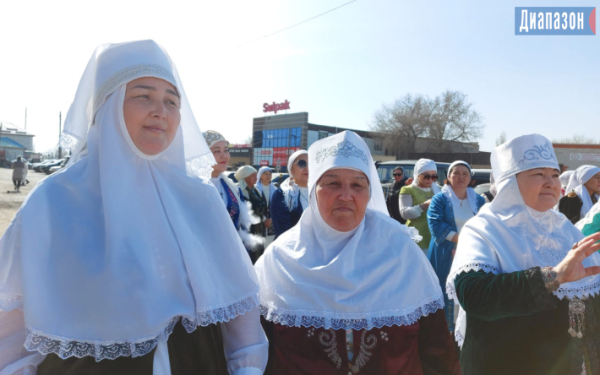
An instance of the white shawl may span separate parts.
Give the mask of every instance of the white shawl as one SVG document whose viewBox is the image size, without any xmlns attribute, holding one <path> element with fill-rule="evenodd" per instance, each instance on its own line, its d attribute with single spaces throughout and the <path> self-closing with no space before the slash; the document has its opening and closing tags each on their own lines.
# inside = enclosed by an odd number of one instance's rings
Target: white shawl
<svg viewBox="0 0 600 375">
<path fill-rule="evenodd" d="M 480 271 L 490 272 L 495 274 L 515 272 L 537 266 L 541 267 L 555 266 L 561 261 L 576 242 L 583 238 L 582 233 L 578 230 L 561 214 L 551 209 L 545 212 L 538 212 L 528 207 L 523 200 L 516 179 L 516 174 L 528 170 L 538 168 L 559 168 L 552 145 L 544 136 L 533 134 L 519 137 L 495 148 L 491 157 L 492 168 L 498 192 L 492 203 L 483 206 L 477 216 L 468 221 L 462 229 L 455 256 L 446 285 L 446 290 L 450 298 L 457 301 L 454 280 L 461 272 Z M 576 282 L 562 284 L 554 294 L 560 298 L 582 297 L 597 293 L 600 289 L 600 276 L 596 275 Z M 457 323 L 456 336 L 457 340 L 461 346 L 467 329 L 465 312 L 461 309 Z M 584 266 L 600 265 L 600 255 L 594 254 L 584 261 Z"/>
<path fill-rule="evenodd" d="M 27 333 L 25 348 L 45 354 L 54 353 L 62 358 L 90 356 L 97 360 L 146 355 L 167 338 L 179 319 L 190 333 L 197 327 L 227 321 L 247 312 L 258 303 L 258 286 L 252 265 L 215 188 L 207 180 L 196 177 L 200 167 L 215 165 L 214 160 L 191 114 L 185 93 L 172 63 L 166 53 L 153 40 L 102 46 L 93 56 L 84 74 L 66 122 L 66 134 L 78 137 L 82 126 L 86 133 L 72 159 L 74 163 L 40 183 L 31 193 L 0 241 L 0 310 L 8 311 L 19 308 L 24 311 Z M 161 78 L 175 85 L 181 95 L 182 107 L 181 124 L 171 145 L 162 153 L 152 156 L 141 153 L 133 144 L 124 123 L 123 106 L 126 82 L 145 76 Z"/>
<path fill-rule="evenodd" d="M 412 324 L 419 319 L 443 307 L 443 296 L 436 276 L 423 253 L 411 237 L 418 238 L 416 231 L 401 224 L 389 217 L 376 170 L 367 146 L 361 138 L 352 132 L 347 131 L 315 142 L 309 149 L 309 160 L 311 171 L 309 179 L 310 205 L 296 226 L 279 237 L 266 251 L 255 265 L 261 288 L 261 310 L 266 319 L 282 325 L 342 329 L 369 329 L 376 327 Z M 318 180 L 327 170 L 346 167 L 362 171 L 369 178 L 371 194 L 365 217 L 358 227 L 348 232 L 340 232 L 333 229 L 322 219 L 316 202 L 315 187 Z"/>
</svg>

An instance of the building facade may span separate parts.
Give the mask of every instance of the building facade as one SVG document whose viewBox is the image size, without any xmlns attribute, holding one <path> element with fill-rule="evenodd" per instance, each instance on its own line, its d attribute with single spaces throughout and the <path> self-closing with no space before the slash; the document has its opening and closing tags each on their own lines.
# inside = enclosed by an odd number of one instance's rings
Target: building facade
<svg viewBox="0 0 600 375">
<path fill-rule="evenodd" d="M 594 144 L 553 144 L 553 146 L 559 163 L 568 168 L 566 170 L 574 170 L 583 165 L 589 165 L 600 166 L 600 145 Z"/>
<path fill-rule="evenodd" d="M 27 158 L 33 153 L 33 139 L 34 135 L 19 130 L 15 127 L 9 127 L 5 125 L 0 128 L 0 166 L 5 166 L 9 162 L 16 159 L 19 156 Z"/>
<path fill-rule="evenodd" d="M 337 127 L 320 125 L 309 123 L 307 111 L 296 113 L 253 118 L 253 135 L 252 148 L 253 156 L 252 165 L 257 166 L 271 166 L 283 172 L 287 171 L 287 162 L 290 155 L 297 150 L 306 149 L 318 140 L 349 129 L 361 136 L 368 146 L 374 158 L 385 155 L 381 141 L 373 136 L 370 132 Z"/>
</svg>

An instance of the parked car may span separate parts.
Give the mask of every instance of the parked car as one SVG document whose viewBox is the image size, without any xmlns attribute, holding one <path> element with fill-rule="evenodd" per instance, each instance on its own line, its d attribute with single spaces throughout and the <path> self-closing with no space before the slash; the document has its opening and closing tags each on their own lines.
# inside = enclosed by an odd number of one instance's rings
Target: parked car
<svg viewBox="0 0 600 375">
<path fill-rule="evenodd" d="M 474 188 L 475 192 L 480 195 L 490 191 L 491 184 L 489 183 L 484 183 L 478 185 Z"/>
<path fill-rule="evenodd" d="M 490 182 L 490 175 L 492 171 L 491 169 L 473 169 L 472 172 L 472 180 L 475 181 L 472 185 L 472 187 L 475 187 Z"/>
<path fill-rule="evenodd" d="M 40 168 L 45 165 L 55 162 L 57 160 L 48 160 L 38 163 L 34 163 L 33 166 L 34 171 L 38 172 L 42 172 Z"/>
<path fill-rule="evenodd" d="M 61 164 L 57 166 L 50 167 L 49 170 L 48 174 L 51 174 L 65 167 L 68 162 L 70 157 L 68 155 Z"/>
<path fill-rule="evenodd" d="M 414 167 L 417 161 L 418 160 L 401 160 L 397 161 L 391 161 L 378 163 L 376 164 L 379 177 L 385 195 L 387 195 L 388 190 L 394 184 L 393 171 L 398 165 L 404 169 L 404 177 L 414 177 Z M 437 184 L 442 186 L 447 177 L 447 174 L 450 163 L 439 162 L 435 162 L 437 169 L 437 176 L 438 174 Z"/>
<path fill-rule="evenodd" d="M 53 162 L 54 163 L 49 163 L 42 166 L 40 168 L 41 171 L 47 174 L 51 174 L 49 170 L 51 167 L 58 166 L 66 159 L 60 159 Z"/>
</svg>

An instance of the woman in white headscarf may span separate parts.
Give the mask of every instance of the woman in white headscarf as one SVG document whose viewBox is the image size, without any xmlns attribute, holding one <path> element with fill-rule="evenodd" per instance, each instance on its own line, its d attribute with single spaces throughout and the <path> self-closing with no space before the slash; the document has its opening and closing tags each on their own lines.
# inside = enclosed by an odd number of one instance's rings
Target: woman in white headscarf
<svg viewBox="0 0 600 375">
<path fill-rule="evenodd" d="M 471 169 L 468 163 L 461 160 L 452 163 L 448 170 L 448 178 L 440 193 L 436 194 L 432 199 L 427 214 L 428 225 L 432 236 L 427 256 L 433 267 L 440 282 L 440 287 L 445 288 L 446 281 L 453 259 L 460 232 L 467 221 L 476 215 L 480 208 L 485 204 L 485 200 L 469 187 L 471 180 Z M 449 329 L 453 333 L 455 324 L 454 304 L 445 293 L 445 311 Z"/>
<path fill-rule="evenodd" d="M 214 186 L 198 176 L 208 176 L 214 160 L 196 123 L 175 67 L 164 50 L 152 40 L 98 46 L 87 66 L 65 122 L 63 146 L 73 146 L 70 166 L 47 178 L 33 190 L 0 241 L 0 373 L 5 374 L 60 374 L 142 374 L 153 375 L 203 373 L 218 374 L 260 374 L 266 364 L 267 342 L 260 328 L 258 309 L 258 287 L 255 274 Z"/>
<path fill-rule="evenodd" d="M 246 201 L 250 203 L 254 215 L 259 219 L 258 223 L 253 224 L 250 228 L 250 233 L 254 235 L 261 236 L 261 238 L 264 242 L 264 236 L 265 226 L 270 223 L 267 217 L 267 204 L 265 199 L 256 187 L 257 177 L 257 170 L 251 166 L 241 166 L 235 174 L 235 178 L 238 180 L 238 184 L 244 196 Z M 249 253 L 253 264 L 262 255 L 264 248 L 261 242 L 261 244 L 252 249 L 253 250 Z"/>
<path fill-rule="evenodd" d="M 569 183 L 569 181 L 571 177 L 575 171 L 571 170 L 570 171 L 566 171 L 562 173 L 559 177 L 560 183 L 561 183 L 562 193 L 563 197 L 567 193 L 566 190 Z"/>
<path fill-rule="evenodd" d="M 289 178 L 285 180 L 273 194 L 270 209 L 276 238 L 297 224 L 304 211 L 308 206 L 308 190 L 307 186 L 309 177 L 307 150 L 298 150 L 289 157 L 287 166 L 289 174 Z"/>
<path fill-rule="evenodd" d="M 564 216 L 552 209 L 560 197 L 559 166 L 551 143 L 544 136 L 533 134 L 516 138 L 495 148 L 490 158 L 498 192 L 492 203 L 484 206 L 463 228 L 447 283 L 448 295 L 460 303 L 461 307 L 455 335 L 462 346 L 461 367 L 463 374 L 578 374 L 596 374 L 600 373 L 599 353 L 600 345 L 600 299 L 596 296 L 600 290 L 600 258 L 595 252 L 600 246 L 593 243 L 600 238 L 600 234 L 585 238 Z"/>
<path fill-rule="evenodd" d="M 406 225 L 417 229 L 419 233 L 423 238 L 419 243 L 419 247 L 427 254 L 431 238 L 431 235 L 427 221 L 427 211 L 431 202 L 431 199 L 435 194 L 440 192 L 440 187 L 436 184 L 437 176 L 437 167 L 434 161 L 429 159 L 419 159 L 415 165 L 414 172 L 414 179 L 411 185 L 402 187 L 399 194 L 399 201 L 400 213 L 403 219 L 407 220 Z"/>
<path fill-rule="evenodd" d="M 270 215 L 271 198 L 277 189 L 274 185 L 272 181 L 272 172 L 270 168 L 266 166 L 264 166 L 259 169 L 257 176 L 258 181 L 256 185 L 257 190 L 261 193 L 265 200 L 267 205 L 266 214 L 267 219 L 265 221 L 265 230 L 264 234 L 265 240 L 265 247 L 273 241 L 275 233 L 272 223 L 271 214 Z"/>
<path fill-rule="evenodd" d="M 258 170 L 257 178 L 258 182 L 257 182 L 256 186 L 259 192 L 264 196 L 268 206 L 270 205 L 270 201 L 273 194 L 277 189 L 274 185 L 272 181 L 272 172 L 270 167 L 264 166 Z"/>
<path fill-rule="evenodd" d="M 574 224 L 585 217 L 594 204 L 598 202 L 600 191 L 600 168 L 592 165 L 584 165 L 577 168 L 570 177 L 565 191 L 566 195 L 560 199 L 558 206 L 559 211 L 562 213 Z"/>
<path fill-rule="evenodd" d="M 218 191 L 221 197 L 227 211 L 244 245 L 249 252 L 255 249 L 263 243 L 263 239 L 259 236 L 254 235 L 249 232 L 252 225 L 260 223 L 260 219 L 253 215 L 250 203 L 246 201 L 244 195 L 241 191 L 227 175 L 226 171 L 230 160 L 229 143 L 219 132 L 209 130 L 203 133 L 204 138 L 216 161 L 216 164 L 212 166 L 211 181 Z"/>
<path fill-rule="evenodd" d="M 459 374 L 457 357 L 443 313 L 443 295 L 435 275 L 423 253 L 413 241 L 418 235 L 414 229 L 406 227 L 389 217 L 378 176 L 367 145 L 353 132 L 346 131 L 315 142 L 309 149 L 309 161 L 311 165 L 309 206 L 298 224 L 273 242 L 255 266 L 261 288 L 261 307 L 270 339 L 270 356 L 266 374 L 376 374 L 380 375 L 403 374 Z"/>
</svg>

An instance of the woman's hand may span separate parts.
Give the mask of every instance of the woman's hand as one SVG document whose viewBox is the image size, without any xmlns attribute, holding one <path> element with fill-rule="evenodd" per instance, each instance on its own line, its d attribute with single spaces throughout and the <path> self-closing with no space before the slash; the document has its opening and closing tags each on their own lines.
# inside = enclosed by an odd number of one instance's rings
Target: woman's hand
<svg viewBox="0 0 600 375">
<path fill-rule="evenodd" d="M 457 234 L 455 234 L 451 240 L 451 242 L 457 243 L 459 238 L 458 232 Z"/>
<path fill-rule="evenodd" d="M 557 266 L 553 268 L 557 275 L 557 279 L 560 284 L 577 281 L 586 277 L 598 274 L 600 273 L 600 266 L 593 266 L 585 268 L 582 263 L 584 259 L 585 259 L 600 249 L 600 243 L 595 243 L 600 240 L 600 232 L 586 237 L 582 240 L 576 243 L 574 247 Z"/>
<path fill-rule="evenodd" d="M 415 178 L 411 177 L 407 179 L 405 183 L 405 186 L 407 186 L 411 185 L 414 180 L 414 179 Z"/>
<path fill-rule="evenodd" d="M 419 205 L 419 206 L 423 211 L 427 211 L 429 206 L 431 202 L 431 199 L 428 200 L 420 204 Z"/>
<path fill-rule="evenodd" d="M 272 224 L 272 220 L 270 217 L 268 220 L 267 218 L 264 222 L 264 224 L 266 228 L 270 228 Z"/>
</svg>

